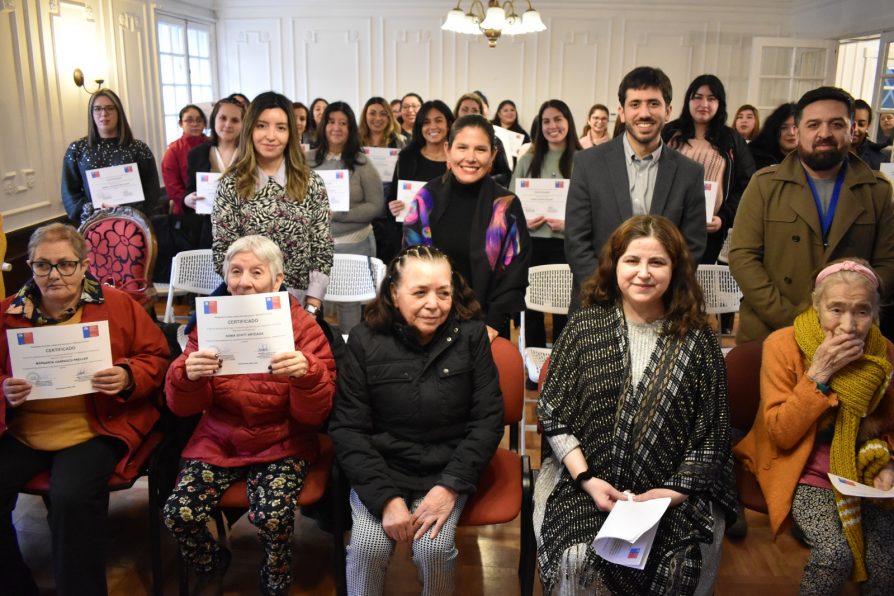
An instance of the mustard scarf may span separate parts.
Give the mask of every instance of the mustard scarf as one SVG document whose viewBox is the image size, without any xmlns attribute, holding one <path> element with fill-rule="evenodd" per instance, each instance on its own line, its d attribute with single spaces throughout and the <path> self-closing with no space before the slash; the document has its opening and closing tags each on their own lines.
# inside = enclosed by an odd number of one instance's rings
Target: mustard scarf
<svg viewBox="0 0 894 596">
<path fill-rule="evenodd" d="M 855 481 L 863 481 L 858 475 L 857 464 L 856 443 L 862 418 L 874 411 L 885 391 L 894 368 L 886 359 L 886 343 L 877 326 L 873 325 L 866 339 L 863 357 L 847 365 L 834 374 L 828 384 L 838 397 L 839 405 L 831 448 L 830 471 L 834 474 Z M 852 581 L 862 582 L 868 579 L 865 564 L 864 540 L 861 522 L 861 498 L 845 496 L 833 489 L 843 530 L 853 555 L 854 561 Z M 808 366 L 825 337 L 816 309 L 810 308 L 798 316 L 794 321 L 795 339 L 808 361 Z"/>
</svg>

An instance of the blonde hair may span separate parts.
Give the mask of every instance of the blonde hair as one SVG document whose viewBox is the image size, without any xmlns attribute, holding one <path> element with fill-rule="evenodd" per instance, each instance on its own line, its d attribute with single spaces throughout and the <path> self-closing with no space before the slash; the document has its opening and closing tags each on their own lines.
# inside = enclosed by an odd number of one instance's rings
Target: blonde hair
<svg viewBox="0 0 894 596">
<path fill-rule="evenodd" d="M 258 184 L 257 159 L 252 138 L 253 132 L 261 113 L 269 109 L 281 109 L 287 118 L 289 137 L 284 155 L 286 178 L 286 195 L 292 200 L 301 203 L 305 197 L 310 177 L 310 171 L 306 163 L 300 140 L 295 133 L 296 127 L 291 101 L 282 95 L 271 91 L 260 94 L 251 102 L 243 124 L 238 150 L 234 163 L 226 172 L 235 172 L 235 186 L 238 196 L 242 198 L 250 198 L 255 192 Z"/>
<path fill-rule="evenodd" d="M 370 131 L 367 122 L 367 111 L 373 105 L 379 105 L 384 108 L 389 123 L 384 132 L 384 136 L 383 140 L 386 144 L 393 139 L 399 139 L 402 134 L 402 129 L 390 109 L 390 105 L 386 99 L 377 96 L 369 99 L 364 106 L 361 115 L 360 121 L 358 126 L 361 146 L 371 146 Z"/>
</svg>

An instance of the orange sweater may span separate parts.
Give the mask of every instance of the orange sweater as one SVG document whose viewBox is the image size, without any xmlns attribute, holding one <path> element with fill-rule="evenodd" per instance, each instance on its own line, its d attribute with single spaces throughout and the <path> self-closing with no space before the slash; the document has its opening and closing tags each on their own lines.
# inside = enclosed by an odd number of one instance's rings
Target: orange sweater
<svg viewBox="0 0 894 596">
<path fill-rule="evenodd" d="M 834 392 L 825 397 L 806 376 L 807 364 L 795 340 L 793 327 L 786 327 L 771 334 L 764 342 L 761 371 L 761 402 L 752 430 L 733 449 L 735 455 L 757 478 L 767 503 L 772 531 L 777 535 L 788 525 L 794 492 L 814 445 L 818 422 L 824 413 L 838 405 L 838 398 Z M 875 412 L 865 419 L 861 426 L 860 441 L 880 437 L 894 425 L 894 385 L 890 385 Z M 888 360 L 894 363 L 894 346 L 886 339 Z"/>
</svg>

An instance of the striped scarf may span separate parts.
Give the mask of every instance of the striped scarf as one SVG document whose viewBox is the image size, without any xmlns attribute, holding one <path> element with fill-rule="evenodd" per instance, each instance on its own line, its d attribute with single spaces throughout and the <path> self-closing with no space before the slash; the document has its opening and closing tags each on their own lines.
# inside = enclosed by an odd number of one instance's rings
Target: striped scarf
<svg viewBox="0 0 894 596">
<path fill-rule="evenodd" d="M 855 481 L 862 481 L 858 478 L 856 446 L 861 420 L 874 411 L 885 391 L 894 368 L 886 359 L 886 344 L 877 326 L 873 325 L 866 339 L 863 357 L 847 365 L 835 374 L 828 383 L 839 399 L 839 406 L 831 448 L 830 469 L 833 474 Z M 867 578 L 864 541 L 861 520 L 861 498 L 846 496 L 833 489 L 843 530 L 853 555 L 854 563 L 851 580 L 863 583 Z M 795 339 L 810 364 L 825 337 L 815 308 L 810 308 L 798 316 L 794 321 Z"/>
</svg>

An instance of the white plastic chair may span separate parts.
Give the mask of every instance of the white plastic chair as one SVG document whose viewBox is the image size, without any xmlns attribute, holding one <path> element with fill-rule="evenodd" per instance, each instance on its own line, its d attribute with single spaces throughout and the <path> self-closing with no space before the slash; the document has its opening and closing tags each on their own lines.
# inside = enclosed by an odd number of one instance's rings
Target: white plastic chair
<svg viewBox="0 0 894 596">
<path fill-rule="evenodd" d="M 572 284 L 572 275 L 568 264 L 530 266 L 528 273 L 528 285 L 525 296 L 526 309 L 552 314 L 567 315 L 571 298 Z M 542 366 L 552 352 L 551 348 L 525 347 L 525 311 L 522 311 L 519 333 L 519 348 L 523 358 L 528 378 L 534 383 L 538 382 Z M 523 411 L 521 425 L 521 454 L 525 451 L 525 432 L 536 431 L 536 425 L 525 425 L 525 411 Z"/>
<path fill-rule="evenodd" d="M 213 263 L 213 254 L 211 249 L 200 249 L 180 252 L 173 257 L 171 268 L 170 289 L 168 293 L 164 319 L 165 324 L 174 322 L 173 307 L 173 301 L 176 290 L 203 295 L 210 295 L 223 281 L 219 274 L 215 271 Z"/>
<path fill-rule="evenodd" d="M 334 256 L 334 261 L 329 277 L 329 284 L 327 288 L 325 297 L 326 301 L 343 303 L 362 302 L 369 302 L 376 298 L 385 275 L 386 266 L 379 258 L 350 254 L 336 254 Z"/>
<path fill-rule="evenodd" d="M 734 313 L 739 311 L 742 294 L 735 280 L 730 272 L 729 267 L 725 265 L 699 265 L 696 272 L 697 280 L 704 294 L 706 314 L 713 314 Z"/>
</svg>

